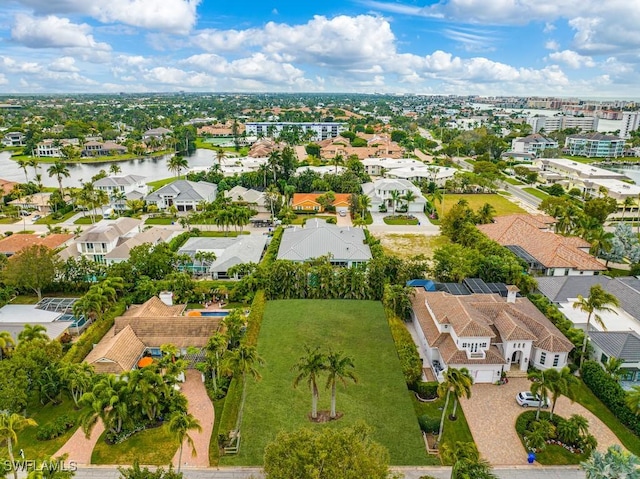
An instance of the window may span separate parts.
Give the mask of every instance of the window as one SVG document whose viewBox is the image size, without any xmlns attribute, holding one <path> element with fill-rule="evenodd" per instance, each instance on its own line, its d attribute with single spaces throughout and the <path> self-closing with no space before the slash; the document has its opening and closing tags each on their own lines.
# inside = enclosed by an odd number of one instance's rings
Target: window
<svg viewBox="0 0 640 479">
<path fill-rule="evenodd" d="M 462 343 L 462 348 L 466 348 L 467 347 L 467 343 L 462 342 L 464 343 Z"/>
<path fill-rule="evenodd" d="M 603 364 L 607 363 L 608 359 L 608 356 L 603 353 L 601 356 L 600 360 Z"/>
<path fill-rule="evenodd" d="M 545 364 L 546 360 L 546 354 L 545 352 L 541 352 L 540 355 L 540 364 L 543 365 Z"/>
<path fill-rule="evenodd" d="M 559 363 L 560 355 L 558 354 L 557 353 L 554 357 L 553 363 L 553 367 L 557 367 Z"/>
<path fill-rule="evenodd" d="M 485 348 L 487 347 L 487 343 L 482 343 L 482 346 L 480 347 Z"/>
</svg>

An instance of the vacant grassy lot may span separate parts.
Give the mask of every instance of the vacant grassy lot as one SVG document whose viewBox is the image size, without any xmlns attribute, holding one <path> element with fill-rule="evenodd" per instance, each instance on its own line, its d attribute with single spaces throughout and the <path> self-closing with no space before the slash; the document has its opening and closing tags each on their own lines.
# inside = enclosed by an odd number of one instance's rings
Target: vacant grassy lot
<svg viewBox="0 0 640 479">
<path fill-rule="evenodd" d="M 383 218 L 384 223 L 388 225 L 417 225 L 419 221 L 414 217 L 408 217 L 404 215 L 391 215 Z"/>
<path fill-rule="evenodd" d="M 100 215 L 94 215 L 93 218 L 91 216 L 87 216 L 81 217 L 74 221 L 74 224 L 83 225 L 87 225 L 96 223 L 102 220 L 104 216 Z"/>
<path fill-rule="evenodd" d="M 524 210 L 504 197 L 497 194 L 446 194 L 444 198 L 444 205 L 445 215 L 460 199 L 465 199 L 472 210 L 476 211 L 486 203 L 492 204 L 496 211 L 496 216 L 501 216 L 521 213 L 525 213 Z M 443 210 L 439 203 L 438 208 L 439 213 Z"/>
<path fill-rule="evenodd" d="M 524 191 L 542 200 L 543 200 L 549 197 L 550 196 L 546 193 L 536 188 L 532 188 L 528 187 L 527 188 L 523 188 L 523 192 Z"/>
<path fill-rule="evenodd" d="M 259 369 L 263 377 L 261 382 L 248 381 L 244 415 L 241 429 L 242 443 L 239 455 L 222 457 L 220 463 L 224 465 L 258 465 L 262 463 L 265 446 L 282 430 L 294 430 L 304 427 L 315 429 L 329 427 L 341 428 L 363 420 L 373 428 L 373 438 L 389 449 L 393 465 L 416 465 L 429 463 L 415 414 L 406 388 L 393 342 L 381 304 L 371 301 L 325 300 L 284 300 L 268 302 L 258 342 L 258 350 L 266 364 Z M 358 383 L 338 388 L 337 411 L 345 415 L 340 419 L 326 424 L 311 423 L 308 418 L 311 406 L 311 393 L 304 383 L 294 390 L 292 366 L 304 355 L 304 344 L 342 351 L 354 358 Z M 323 376 L 320 382 L 319 410 L 330 410 L 330 392 L 324 388 L 326 380 Z"/>
<path fill-rule="evenodd" d="M 430 257 L 435 249 L 449 243 L 449 239 L 443 235 L 432 236 L 428 236 L 418 233 L 406 233 L 402 234 L 394 233 L 376 233 L 374 236 L 381 241 L 381 244 L 386 255 L 390 255 L 402 258 L 410 258 L 419 255 L 424 255 Z"/>
<path fill-rule="evenodd" d="M 153 218 L 148 218 L 145 220 L 145 224 L 148 225 L 170 225 L 174 223 L 178 219 L 171 217 L 151 217 Z"/>
</svg>

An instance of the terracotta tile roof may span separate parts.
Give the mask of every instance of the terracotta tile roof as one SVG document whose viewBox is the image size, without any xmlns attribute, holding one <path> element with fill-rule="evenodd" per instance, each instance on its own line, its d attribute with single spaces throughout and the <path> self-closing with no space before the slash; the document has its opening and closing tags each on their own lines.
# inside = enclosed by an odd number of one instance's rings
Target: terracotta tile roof
<svg viewBox="0 0 640 479">
<path fill-rule="evenodd" d="M 139 317 L 143 316 L 150 317 L 173 317 L 182 315 L 186 306 L 187 305 L 177 305 L 169 306 L 162 302 L 159 297 L 154 296 L 142 305 L 132 305 L 124 312 L 123 317 Z"/>
<path fill-rule="evenodd" d="M 35 245 L 43 245 L 51 249 L 55 249 L 63 245 L 68 241 L 73 238 L 73 234 L 53 234 L 43 237 L 33 234 L 15 234 L 1 240 L 0 241 L 0 254 L 10 255 L 15 254 L 25 248 Z"/>
<path fill-rule="evenodd" d="M 130 317 L 120 316 L 115 319 L 114 330 L 116 334 L 128 328 L 132 329 L 137 337 L 148 347 L 158 347 L 169 343 L 181 348 L 190 346 L 199 347 L 204 347 L 210 337 L 218 330 L 220 323 L 220 317 L 193 317 L 185 316 L 163 317 Z"/>
<path fill-rule="evenodd" d="M 15 186 L 19 184 L 19 183 L 3 179 L 0 179 L 0 188 L 5 196 L 10 194 L 14 187 Z"/>
<path fill-rule="evenodd" d="M 128 326 L 116 334 L 114 328 L 111 329 L 86 357 L 85 362 L 94 365 L 96 373 L 113 374 L 119 374 L 131 370 L 134 366 L 137 360 L 144 351 L 145 346 L 136 335 L 132 328 Z"/>
<path fill-rule="evenodd" d="M 310 202 L 318 206 L 321 206 L 317 202 L 317 198 L 325 193 L 295 193 L 292 198 L 292 207 L 302 204 L 306 202 Z M 334 193 L 335 199 L 332 205 L 349 205 L 351 194 L 346 194 Z"/>
<path fill-rule="evenodd" d="M 477 226 L 479 230 L 495 241 L 504 246 L 518 245 L 522 248 L 546 268 L 573 268 L 578 270 L 595 271 L 603 271 L 607 269 L 597 259 L 578 248 L 589 248 L 589 243 L 577 237 L 565 237 L 549 231 L 543 231 L 539 226 L 544 224 L 529 215 L 512 215 L 495 218 L 495 223 Z"/>
<path fill-rule="evenodd" d="M 413 312 L 430 346 L 439 348 L 441 356 L 448 364 L 452 358 L 455 364 L 475 364 L 478 360 L 467 358 L 466 352 L 458 349 L 448 333 L 440 333 L 437 324 L 450 324 L 458 338 L 473 337 L 490 337 L 492 345 L 487 352 L 482 364 L 497 364 L 506 361 L 495 345 L 510 340 L 531 340 L 535 347 L 551 352 L 570 352 L 574 346 L 527 298 L 517 298 L 515 303 L 509 303 L 498 294 L 478 294 L 455 296 L 445 292 L 429 292 L 417 287 L 411 299 Z M 497 353 L 499 358 L 492 356 Z"/>
</svg>

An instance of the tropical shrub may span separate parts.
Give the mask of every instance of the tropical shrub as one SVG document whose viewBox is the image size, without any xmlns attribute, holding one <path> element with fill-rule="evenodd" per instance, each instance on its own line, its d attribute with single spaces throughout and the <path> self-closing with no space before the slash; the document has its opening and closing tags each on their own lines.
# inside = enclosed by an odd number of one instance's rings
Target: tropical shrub
<svg viewBox="0 0 640 479">
<path fill-rule="evenodd" d="M 438 433 L 440 424 L 440 418 L 436 417 L 431 417 L 427 415 L 421 415 L 418 419 L 421 430 L 426 433 L 434 434 Z"/>
<path fill-rule="evenodd" d="M 38 427 L 36 433 L 36 439 L 40 441 L 46 441 L 54 439 L 64 434 L 68 430 L 75 426 L 75 419 L 69 415 L 64 415 L 59 417 L 53 422 Z"/>
<path fill-rule="evenodd" d="M 419 395 L 421 399 L 434 399 L 438 397 L 437 391 L 438 387 L 438 382 L 434 381 L 430 382 L 419 381 L 412 385 L 411 389 Z"/>
<path fill-rule="evenodd" d="M 391 314 L 387 311 L 388 321 L 394 342 L 401 364 L 401 366 L 407 385 L 414 385 L 422 377 L 422 360 L 419 355 L 414 341 L 409 332 L 400 319 Z"/>
</svg>

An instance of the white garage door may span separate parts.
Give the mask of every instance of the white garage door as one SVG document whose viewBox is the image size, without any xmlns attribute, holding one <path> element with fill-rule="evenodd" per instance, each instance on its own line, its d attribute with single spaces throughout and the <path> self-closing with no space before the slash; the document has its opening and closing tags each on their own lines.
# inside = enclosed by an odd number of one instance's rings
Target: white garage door
<svg viewBox="0 0 640 479">
<path fill-rule="evenodd" d="M 492 383 L 494 379 L 494 372 L 489 370 L 479 370 L 475 372 L 474 383 Z"/>
</svg>

